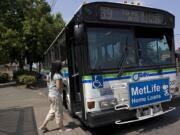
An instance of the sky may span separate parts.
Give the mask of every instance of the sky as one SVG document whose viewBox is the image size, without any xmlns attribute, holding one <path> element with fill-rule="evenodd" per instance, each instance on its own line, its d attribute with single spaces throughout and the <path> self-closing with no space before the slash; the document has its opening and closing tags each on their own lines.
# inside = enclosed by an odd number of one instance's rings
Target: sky
<svg viewBox="0 0 180 135">
<path fill-rule="evenodd" d="M 129 4 L 130 3 L 133 1 L 136 2 L 134 3 L 140 2 L 142 6 L 150 7 L 165 10 L 175 15 L 175 27 L 174 32 L 175 38 L 175 42 L 176 50 L 179 46 L 180 48 L 180 5 L 180 0 L 127 0 Z M 83 2 L 87 2 L 88 3 L 96 1 L 100 1 L 117 2 L 123 2 L 123 0 L 45 0 L 48 1 L 51 5 L 53 1 L 56 1 L 56 3 L 52 10 L 52 14 L 57 14 L 55 13 L 60 12 L 62 15 L 64 20 L 67 22 L 72 18 L 75 12 L 80 6 Z"/>
</svg>

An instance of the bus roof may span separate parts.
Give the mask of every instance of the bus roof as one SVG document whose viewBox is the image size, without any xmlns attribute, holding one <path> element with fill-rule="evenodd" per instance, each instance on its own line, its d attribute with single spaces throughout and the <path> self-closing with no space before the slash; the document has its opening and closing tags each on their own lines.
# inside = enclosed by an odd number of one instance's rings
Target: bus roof
<svg viewBox="0 0 180 135">
<path fill-rule="evenodd" d="M 136 9 L 140 9 L 145 10 L 149 9 L 147 10 L 153 10 L 154 11 L 167 13 L 173 16 L 173 14 L 165 10 L 154 8 L 144 6 L 138 5 L 128 4 L 120 3 L 116 2 L 118 3 L 114 2 L 92 2 L 88 3 L 83 3 L 79 9 L 79 10 L 83 8 L 84 6 L 99 5 L 106 5 L 107 7 L 107 5 L 119 7 L 123 7 L 121 6 L 128 8 L 134 7 Z"/>
<path fill-rule="evenodd" d="M 114 23 L 118 24 L 132 25 L 130 24 L 134 25 L 138 24 L 142 26 L 145 25 L 153 26 L 157 25 L 159 27 L 163 27 L 174 28 L 175 24 L 174 26 L 175 19 L 174 15 L 166 11 L 158 9 L 140 6 L 134 5 L 125 4 L 108 2 L 91 2 L 93 3 L 84 4 L 75 15 L 73 19 L 76 19 L 77 21 L 76 17 L 78 17 L 78 20 L 82 22 L 93 23 L 103 23 L 107 24 L 109 21 L 111 25 L 112 24 Z"/>
</svg>

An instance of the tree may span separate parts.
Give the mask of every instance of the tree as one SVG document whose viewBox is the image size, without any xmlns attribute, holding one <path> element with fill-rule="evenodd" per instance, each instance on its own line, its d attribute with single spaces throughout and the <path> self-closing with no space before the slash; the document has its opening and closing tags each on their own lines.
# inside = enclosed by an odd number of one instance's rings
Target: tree
<svg viewBox="0 0 180 135">
<path fill-rule="evenodd" d="M 24 21 L 24 36 L 26 40 L 28 49 L 26 52 L 27 56 L 27 60 L 30 65 L 30 70 L 32 70 L 32 63 L 35 62 L 39 62 L 43 60 L 43 54 L 48 47 L 52 42 L 57 35 L 64 26 L 65 24 L 61 16 L 61 14 L 57 14 L 56 16 L 50 16 L 50 14 L 46 14 L 45 16 L 39 17 L 38 16 L 41 16 L 42 12 L 42 11 L 40 12 L 39 8 L 37 8 L 38 12 L 41 15 L 38 15 L 36 19 L 31 17 Z"/>
<path fill-rule="evenodd" d="M 25 59 L 27 59 L 27 61 L 30 65 L 30 70 L 32 70 L 32 63 L 35 62 L 41 62 L 43 59 L 43 54 L 55 37 L 61 30 L 64 26 L 65 24 L 60 13 L 56 15 L 51 15 L 51 9 L 47 2 L 44 0 L 8 0 L 4 1 L 0 1 L 0 50 L 1 52 L 2 50 L 5 55 L 9 56 L 9 61 L 13 62 L 18 60 L 19 64 L 21 70 L 23 67 Z"/>
<path fill-rule="evenodd" d="M 4 53 L 3 48 L 1 44 L 0 45 L 0 64 L 4 64 L 4 63 L 8 62 L 7 56 L 6 58 L 5 56 L 5 51 Z M 1 22 L 0 24 L 0 31 L 1 31 L 0 35 L 0 39 L 2 39 L 4 35 L 3 34 L 6 30 L 6 26 L 5 28 Z M 0 41 L 0 43 L 1 43 L 1 42 Z"/>
<path fill-rule="evenodd" d="M 19 33 L 15 30 L 10 29 L 6 29 L 6 30 L 2 36 L 1 46 L 4 56 L 4 58 L 9 58 L 9 62 L 14 62 L 16 59 L 19 60 L 20 67 L 22 68 L 23 66 L 23 51 L 25 47 L 21 41 L 21 39 Z"/>
<path fill-rule="evenodd" d="M 1 21 L 0 28 L 0 45 L 1 51 L 4 56 L 2 56 L 4 60 L 5 58 L 6 60 L 11 62 L 15 60 L 20 58 L 20 56 L 18 55 L 22 54 L 16 51 L 20 51 L 21 47 L 19 47 L 23 44 L 19 44 L 20 39 L 19 37 L 21 29 L 22 26 L 20 22 L 21 20 L 21 14 L 18 14 L 19 10 L 19 8 L 13 8 L 16 7 L 16 3 L 12 0 L 8 0 L 6 1 L 0 1 L 0 23 Z M 16 46 L 17 44 L 17 48 Z M 19 61 L 21 61 L 20 59 Z M 20 65 L 22 65 L 21 63 Z"/>
</svg>

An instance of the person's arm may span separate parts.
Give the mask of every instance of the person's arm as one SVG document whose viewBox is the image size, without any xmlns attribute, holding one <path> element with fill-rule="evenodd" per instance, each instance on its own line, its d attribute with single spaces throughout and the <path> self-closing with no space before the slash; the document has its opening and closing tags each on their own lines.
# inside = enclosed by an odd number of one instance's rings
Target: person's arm
<svg viewBox="0 0 180 135">
<path fill-rule="evenodd" d="M 58 79 L 57 81 L 56 79 L 56 86 L 59 91 L 63 90 L 62 89 L 62 80 Z"/>
<path fill-rule="evenodd" d="M 50 79 L 49 75 L 47 75 L 46 80 L 49 84 L 50 83 Z"/>
<path fill-rule="evenodd" d="M 48 75 L 46 76 L 47 86 L 49 86 L 50 80 L 50 75 Z"/>
</svg>

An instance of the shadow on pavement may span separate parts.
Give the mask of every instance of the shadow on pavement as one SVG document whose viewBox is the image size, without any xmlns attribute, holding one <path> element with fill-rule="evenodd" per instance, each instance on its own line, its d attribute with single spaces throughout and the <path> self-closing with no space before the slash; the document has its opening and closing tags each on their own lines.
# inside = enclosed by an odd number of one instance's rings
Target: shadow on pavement
<svg viewBox="0 0 180 135">
<path fill-rule="evenodd" d="M 135 134 L 144 134 L 144 133 L 152 131 L 152 130 L 162 128 L 167 126 L 178 121 L 180 118 L 180 108 L 179 106 L 176 110 L 161 116 L 147 120 L 142 121 L 129 124 L 123 125 L 111 125 L 103 127 L 92 129 L 88 129 L 91 133 L 93 135 L 111 135 L 128 134 L 130 133 Z"/>
<path fill-rule="evenodd" d="M 38 135 L 36 123 L 34 114 L 33 107 L 29 107 L 21 108 L 15 107 L 17 108 L 11 108 L 0 110 L 0 135 Z"/>
<path fill-rule="evenodd" d="M 79 127 L 79 125 L 78 125 L 73 122 L 69 122 L 68 125 L 65 126 L 65 128 L 67 128 L 74 129 Z M 59 128 L 55 128 L 50 130 L 49 130 L 43 133 L 45 133 L 54 131 L 59 130 Z"/>
</svg>

